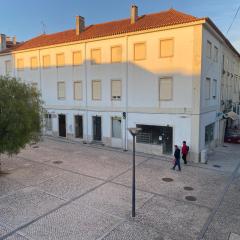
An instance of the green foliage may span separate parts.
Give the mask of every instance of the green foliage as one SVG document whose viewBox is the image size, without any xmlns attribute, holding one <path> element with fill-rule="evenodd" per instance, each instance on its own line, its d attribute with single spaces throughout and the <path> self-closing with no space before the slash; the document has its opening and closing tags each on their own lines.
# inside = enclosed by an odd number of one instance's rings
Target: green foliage
<svg viewBox="0 0 240 240">
<path fill-rule="evenodd" d="M 42 124 L 41 117 L 43 112 L 42 103 L 40 97 L 40 93 L 30 86 L 14 78 L 2 76 L 0 76 L 0 154 L 5 153 L 9 154 L 9 155 L 18 153 L 20 149 L 26 147 L 24 146 L 32 141 L 38 141 L 41 131 Z"/>
</svg>

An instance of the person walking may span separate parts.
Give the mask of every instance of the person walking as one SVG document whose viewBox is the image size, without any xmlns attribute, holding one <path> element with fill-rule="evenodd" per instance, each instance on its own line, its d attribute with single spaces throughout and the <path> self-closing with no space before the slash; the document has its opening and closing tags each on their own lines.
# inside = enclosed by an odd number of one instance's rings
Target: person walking
<svg viewBox="0 0 240 240">
<path fill-rule="evenodd" d="M 175 161 L 174 165 L 172 169 L 175 170 L 175 167 L 178 166 L 179 171 L 181 171 L 180 160 L 180 150 L 177 145 L 173 146 L 175 147 L 174 158 L 175 156 Z"/>
<path fill-rule="evenodd" d="M 187 156 L 189 149 L 187 145 L 186 146 L 186 141 L 183 141 L 182 149 L 181 150 L 182 154 L 182 158 L 184 162 L 184 164 L 187 164 Z"/>
</svg>

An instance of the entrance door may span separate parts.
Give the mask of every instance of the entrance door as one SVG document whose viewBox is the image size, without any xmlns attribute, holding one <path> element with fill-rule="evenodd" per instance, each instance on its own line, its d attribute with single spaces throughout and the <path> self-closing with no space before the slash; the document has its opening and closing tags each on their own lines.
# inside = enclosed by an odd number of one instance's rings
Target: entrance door
<svg viewBox="0 0 240 240">
<path fill-rule="evenodd" d="M 75 137 L 78 138 L 83 138 L 83 121 L 82 116 L 76 115 L 75 118 Z"/>
<path fill-rule="evenodd" d="M 99 116 L 93 116 L 93 140 L 97 141 L 101 141 L 102 139 L 101 121 L 101 117 Z"/>
<path fill-rule="evenodd" d="M 164 134 L 163 139 L 163 154 L 172 154 L 173 150 L 173 145 L 172 141 L 173 137 L 173 128 L 171 127 L 163 127 Z"/>
<path fill-rule="evenodd" d="M 64 114 L 60 114 L 58 115 L 59 127 L 59 136 L 64 137 L 66 137 L 66 116 Z"/>
</svg>

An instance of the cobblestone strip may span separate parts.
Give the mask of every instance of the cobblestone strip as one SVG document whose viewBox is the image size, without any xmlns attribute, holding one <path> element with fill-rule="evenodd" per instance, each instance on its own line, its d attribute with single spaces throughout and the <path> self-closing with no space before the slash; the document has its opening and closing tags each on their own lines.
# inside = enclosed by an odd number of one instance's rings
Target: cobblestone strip
<svg viewBox="0 0 240 240">
<path fill-rule="evenodd" d="M 86 192 L 64 203 L 46 213 L 40 216 L 25 224 L 15 229 L 11 232 L 8 233 L 3 236 L 0 237 L 0 240 L 3 240 L 15 234 L 19 231 L 25 228 L 43 218 L 58 210 L 63 207 L 68 205 L 73 202 L 77 200 L 100 187 L 108 183 L 111 183 L 114 179 L 119 177 L 127 172 L 133 168 L 131 167 L 128 168 L 128 169 L 117 175 L 107 180 Z M 149 160 L 149 158 L 146 158 L 145 160 L 137 164 L 136 163 L 136 167 L 145 162 Z M 31 161 L 35 162 L 36 161 L 30 160 Z M 44 164 L 46 163 L 42 163 L 40 164 Z M 81 175 L 80 173 L 77 174 Z M 66 171 L 68 171 L 67 169 Z"/>
<path fill-rule="evenodd" d="M 240 163 L 239 163 L 236 168 L 233 172 L 229 179 L 227 184 L 225 188 L 215 206 L 208 218 L 206 222 L 201 230 L 199 235 L 197 239 L 198 240 L 203 240 L 204 237 L 206 232 L 207 232 L 209 226 L 213 220 L 219 208 L 223 201 L 224 197 L 229 189 L 230 186 L 236 177 L 240 168 Z"/>
</svg>

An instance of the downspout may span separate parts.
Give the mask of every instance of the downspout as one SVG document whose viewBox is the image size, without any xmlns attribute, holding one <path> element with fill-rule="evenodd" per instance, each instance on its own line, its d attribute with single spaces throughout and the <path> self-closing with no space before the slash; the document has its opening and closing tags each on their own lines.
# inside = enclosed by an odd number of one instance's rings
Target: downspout
<svg viewBox="0 0 240 240">
<path fill-rule="evenodd" d="M 127 139 L 128 131 L 128 76 L 129 64 L 128 60 L 129 62 L 128 55 L 128 36 L 126 36 L 126 79 L 125 96 L 126 100 L 125 101 L 125 111 L 126 115 L 125 120 L 125 137 L 124 142 L 125 140 L 124 145 L 124 151 L 127 151 L 128 149 L 128 137 Z"/>
<path fill-rule="evenodd" d="M 88 144 L 88 88 L 87 73 L 87 56 L 86 58 L 87 54 L 86 47 L 86 41 L 84 44 L 84 53 L 85 57 L 84 55 L 85 61 L 84 65 L 85 75 L 85 103 L 86 119 L 86 141 Z"/>
</svg>

